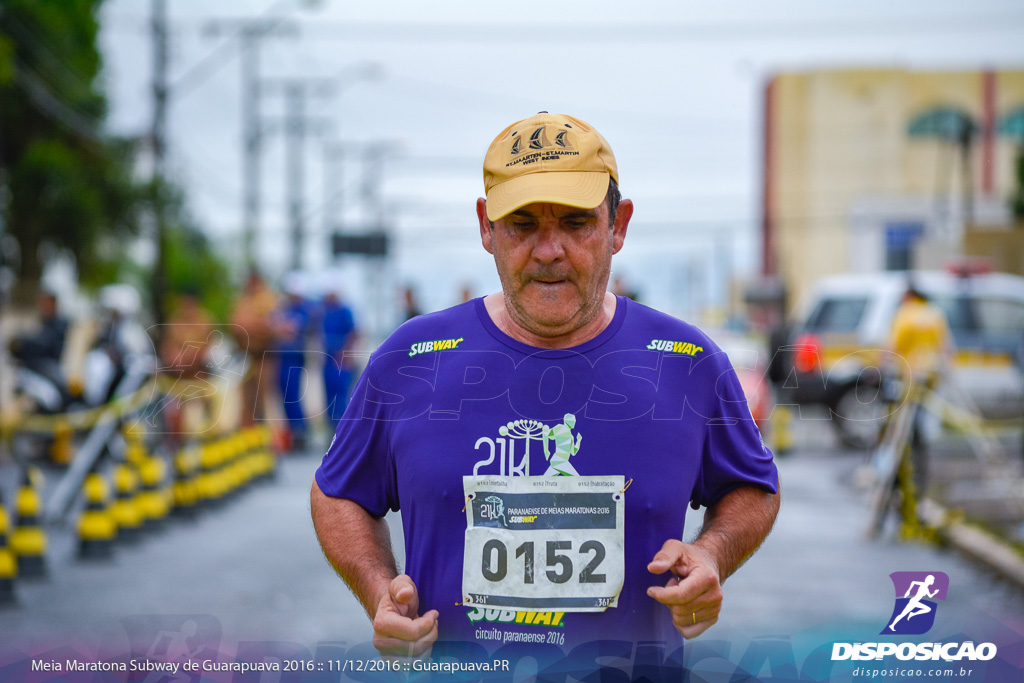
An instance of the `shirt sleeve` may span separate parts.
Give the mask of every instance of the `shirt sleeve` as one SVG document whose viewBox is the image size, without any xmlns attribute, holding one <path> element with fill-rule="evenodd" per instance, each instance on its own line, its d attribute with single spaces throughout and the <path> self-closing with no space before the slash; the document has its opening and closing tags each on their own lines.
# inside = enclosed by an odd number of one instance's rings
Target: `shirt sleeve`
<svg viewBox="0 0 1024 683">
<path fill-rule="evenodd" d="M 374 356 L 356 383 L 351 400 L 339 424 L 334 438 L 314 477 L 322 492 L 327 496 L 347 499 L 357 503 L 374 516 L 381 517 L 389 510 L 398 510 L 396 478 L 393 455 L 390 448 L 389 423 L 386 403 L 374 384 Z"/>
<path fill-rule="evenodd" d="M 735 371 L 723 352 L 715 354 L 720 358 L 713 366 L 718 374 L 711 397 L 705 407 L 706 422 L 700 468 L 691 498 L 691 506 L 695 509 L 701 506 L 711 506 L 734 489 L 750 486 L 772 493 L 778 492 L 778 475 L 771 450 L 765 445 L 750 411 Z"/>
</svg>

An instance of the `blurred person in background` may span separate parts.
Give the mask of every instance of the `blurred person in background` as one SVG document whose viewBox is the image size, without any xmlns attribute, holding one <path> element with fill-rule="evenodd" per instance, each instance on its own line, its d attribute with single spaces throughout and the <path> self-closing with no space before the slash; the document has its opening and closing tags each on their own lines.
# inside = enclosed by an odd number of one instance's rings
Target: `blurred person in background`
<svg viewBox="0 0 1024 683">
<path fill-rule="evenodd" d="M 893 320 L 890 335 L 890 349 L 906 361 L 904 379 L 911 379 L 932 388 L 942 374 L 951 344 L 951 337 L 946 317 L 942 309 L 930 302 L 928 298 L 911 283 L 905 292 Z"/>
<path fill-rule="evenodd" d="M 611 290 L 613 294 L 631 299 L 635 301 L 639 301 L 639 295 L 637 291 L 629 286 L 622 276 L 615 276 Z"/>
<path fill-rule="evenodd" d="M 353 359 L 350 355 L 358 336 L 352 309 L 346 305 L 336 290 L 330 288 L 324 297 L 321 324 L 321 338 L 324 351 L 328 357 L 324 361 L 323 374 L 328 420 L 332 437 L 337 428 L 338 422 L 347 408 L 349 391 L 354 374 Z"/>
<path fill-rule="evenodd" d="M 916 397 L 908 407 L 915 411 L 911 433 L 911 450 L 915 481 L 920 491 L 927 482 L 928 468 L 927 446 L 922 427 L 923 414 L 921 405 L 924 395 L 915 392 L 933 390 L 942 381 L 951 348 L 951 335 L 946 317 L 942 309 L 931 303 L 926 295 L 916 288 L 912 282 L 909 282 L 892 322 L 889 345 L 891 351 L 903 361 L 898 365 L 899 379 L 903 382 L 904 398 L 911 396 Z"/>
<path fill-rule="evenodd" d="M 68 410 L 81 392 L 80 382 L 77 386 L 66 378 L 62 364 L 69 325 L 68 320 L 58 312 L 58 304 L 56 294 L 44 289 L 39 294 L 36 301 L 38 318 L 37 324 L 31 331 L 15 336 L 9 343 L 8 349 L 12 359 L 22 368 L 15 372 L 15 390 L 17 394 L 28 396 L 31 402 L 29 410 L 54 413 Z"/>
<path fill-rule="evenodd" d="M 160 359 L 162 371 L 184 379 L 192 379 L 205 371 L 210 335 L 213 330 L 213 317 L 199 302 L 198 293 L 194 290 L 185 290 L 178 296 L 162 336 Z"/>
<path fill-rule="evenodd" d="M 301 275 L 292 272 L 284 281 L 285 296 L 274 316 L 275 340 L 274 347 L 278 361 L 278 383 L 288 427 L 285 443 L 289 451 L 303 451 L 307 444 L 307 427 L 302 401 L 307 337 L 311 331 L 313 314 L 312 306 L 304 297 Z"/>
<path fill-rule="evenodd" d="M 212 315 L 200 304 L 197 290 L 187 289 L 178 296 L 161 338 L 160 359 L 160 372 L 176 380 L 204 380 L 208 375 L 208 352 L 214 327 Z M 213 390 L 212 386 L 203 381 L 204 386 L 189 388 L 176 384 L 175 390 L 182 392 L 177 400 L 169 401 L 164 407 L 167 432 L 180 436 L 197 425 L 184 425 L 185 403 L 193 398 L 201 400 L 210 397 Z"/>
<path fill-rule="evenodd" d="M 48 290 L 42 290 L 37 297 L 38 326 L 34 331 L 15 337 L 10 343 L 9 349 L 13 357 L 24 366 L 53 380 L 62 379 L 61 364 L 69 324 L 67 318 L 59 314 L 57 296 Z"/>
<path fill-rule="evenodd" d="M 267 355 L 274 342 L 274 326 L 273 316 L 278 304 L 278 296 L 255 270 L 249 273 L 243 293 L 235 304 L 231 318 L 232 333 L 239 347 L 249 358 L 249 365 L 242 383 L 242 402 L 241 423 L 244 428 L 266 419 L 266 399 L 272 366 Z"/>
<path fill-rule="evenodd" d="M 135 288 L 125 283 L 104 286 L 99 292 L 99 308 L 97 318 L 98 332 L 84 360 L 84 395 L 88 405 L 98 405 L 111 401 L 135 360 L 145 360 L 147 372 L 151 371 L 157 354 L 152 342 L 139 320 L 142 310 L 141 297 Z"/>
<path fill-rule="evenodd" d="M 419 304 L 415 289 L 411 285 L 405 287 L 402 292 L 402 321 L 407 321 L 422 314 L 422 311 Z"/>
</svg>

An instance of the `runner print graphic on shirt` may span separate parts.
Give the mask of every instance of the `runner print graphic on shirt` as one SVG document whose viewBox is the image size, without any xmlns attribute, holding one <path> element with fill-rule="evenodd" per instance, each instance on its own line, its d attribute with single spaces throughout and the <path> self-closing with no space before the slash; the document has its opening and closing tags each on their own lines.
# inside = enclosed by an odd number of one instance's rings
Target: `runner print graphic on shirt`
<svg viewBox="0 0 1024 683">
<path fill-rule="evenodd" d="M 570 457 L 578 453 L 582 438 L 582 434 L 577 434 L 574 442 L 572 431 L 577 418 L 572 414 L 565 414 L 564 423 L 551 428 L 545 427 L 543 438 L 544 453 L 549 462 L 549 467 L 545 474 L 547 476 L 559 475 L 578 476 L 578 472 L 569 462 Z M 549 440 L 554 450 L 549 452 Z"/>
<path fill-rule="evenodd" d="M 543 454 L 548 466 L 543 476 L 579 476 L 579 471 L 568 461 L 579 452 L 583 434 L 573 434 L 577 419 L 573 413 L 567 413 L 560 424 L 550 426 L 539 421 L 522 419 L 511 421 L 499 427 L 497 438 L 481 437 L 475 442 L 474 449 L 484 451 L 489 455 L 475 463 L 472 475 L 488 474 L 503 476 L 531 476 L 531 453 Z M 535 445 L 531 450 L 531 443 L 540 441 L 540 453 Z"/>
</svg>

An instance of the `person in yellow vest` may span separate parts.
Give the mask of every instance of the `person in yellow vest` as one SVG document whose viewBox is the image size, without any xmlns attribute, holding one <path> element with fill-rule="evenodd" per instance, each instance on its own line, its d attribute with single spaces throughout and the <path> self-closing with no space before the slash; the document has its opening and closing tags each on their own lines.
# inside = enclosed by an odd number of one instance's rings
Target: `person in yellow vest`
<svg viewBox="0 0 1024 683">
<path fill-rule="evenodd" d="M 902 302 L 894 318 L 890 338 L 890 349 L 906 361 L 905 370 L 909 370 L 909 376 L 903 379 L 924 382 L 931 386 L 936 382 L 945 362 L 950 345 L 950 333 L 946 317 L 942 310 L 930 302 L 924 294 L 911 285 L 904 294 Z"/>
<path fill-rule="evenodd" d="M 927 481 L 927 452 L 921 429 L 920 390 L 931 390 L 938 384 L 945 368 L 951 344 L 951 336 L 945 313 L 912 284 L 909 284 L 894 318 L 890 335 L 890 349 L 902 360 L 900 378 L 904 384 L 904 396 L 918 396 L 908 407 L 916 412 L 911 433 L 911 449 L 915 483 L 920 491 Z"/>
</svg>

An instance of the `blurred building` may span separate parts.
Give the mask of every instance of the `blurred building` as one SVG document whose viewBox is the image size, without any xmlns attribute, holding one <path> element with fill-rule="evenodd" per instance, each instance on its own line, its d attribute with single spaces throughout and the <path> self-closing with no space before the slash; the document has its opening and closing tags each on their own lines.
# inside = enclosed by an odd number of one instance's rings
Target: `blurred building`
<svg viewBox="0 0 1024 683">
<path fill-rule="evenodd" d="M 1024 142 L 1012 129 L 1011 121 L 1024 116 L 1024 71 L 979 71 L 933 72 L 894 70 L 830 70 L 777 74 L 767 85 L 764 107 L 763 274 L 781 277 L 789 291 L 789 303 L 795 305 L 819 277 L 834 273 L 943 267 L 947 261 L 962 255 L 990 256 L 996 269 L 1020 274 L 1024 264 L 1024 229 L 1013 229 L 1008 200 L 1016 188 L 1015 160 Z"/>
</svg>

